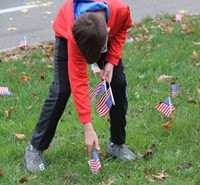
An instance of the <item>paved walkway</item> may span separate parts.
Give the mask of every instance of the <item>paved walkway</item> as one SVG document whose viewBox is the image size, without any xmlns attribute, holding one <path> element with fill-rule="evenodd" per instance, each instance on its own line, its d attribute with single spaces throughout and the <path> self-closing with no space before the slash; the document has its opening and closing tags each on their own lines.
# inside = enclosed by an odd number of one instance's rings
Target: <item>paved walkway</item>
<svg viewBox="0 0 200 185">
<path fill-rule="evenodd" d="M 52 22 L 58 11 L 60 6 L 66 1 L 64 0 L 58 0 L 54 2 L 51 6 L 37 6 L 36 8 L 28 9 L 28 13 L 23 13 L 16 8 L 24 8 L 24 4 L 27 7 L 28 0 L 14 0 L 10 1 L 0 1 L 0 20 L 1 24 L 0 35 L 0 52 L 14 48 L 18 46 L 22 36 L 26 34 L 28 45 L 36 44 L 46 40 L 54 40 L 54 34 L 52 28 Z M 200 13 L 200 0 L 123 0 L 130 5 L 131 13 L 134 22 L 138 22 L 147 16 L 160 16 L 164 15 L 168 13 L 173 15 L 180 10 L 187 10 L 189 14 L 196 14 Z M 16 27 L 18 29 L 14 31 L 8 31 L 8 28 L 12 27 Z M 40 4 L 44 3 L 48 3 L 48 0 L 39 0 Z"/>
<path fill-rule="evenodd" d="M 123 0 L 126 2 L 130 5 L 132 16 L 133 20 L 137 22 L 147 16 L 161 16 L 166 14 L 167 13 L 174 15 L 174 14 L 180 10 L 187 10 L 189 14 L 200 14 L 200 0 Z"/>
</svg>

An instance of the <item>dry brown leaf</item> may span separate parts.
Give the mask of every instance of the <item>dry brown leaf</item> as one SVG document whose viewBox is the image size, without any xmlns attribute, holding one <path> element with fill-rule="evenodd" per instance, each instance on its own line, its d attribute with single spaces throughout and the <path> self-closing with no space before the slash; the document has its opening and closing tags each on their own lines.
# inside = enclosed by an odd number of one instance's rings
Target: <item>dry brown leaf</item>
<svg viewBox="0 0 200 185">
<path fill-rule="evenodd" d="M 194 45 L 196 45 L 200 46 L 200 42 L 193 42 Z"/>
<path fill-rule="evenodd" d="M 200 88 L 197 88 L 197 92 L 200 93 Z"/>
<path fill-rule="evenodd" d="M 28 76 L 20 76 L 20 78 L 19 76 L 20 80 L 25 81 L 30 81 L 32 79 Z"/>
<path fill-rule="evenodd" d="M 22 140 L 26 138 L 27 137 L 23 134 L 19 133 L 12 133 L 20 140 Z"/>
<path fill-rule="evenodd" d="M 145 176 L 145 178 L 146 178 L 148 182 L 153 183 L 157 181 L 155 180 L 149 175 Z"/>
<path fill-rule="evenodd" d="M 157 77 L 157 82 L 162 82 L 160 81 L 172 79 L 175 77 L 173 76 L 161 75 L 158 79 Z"/>
<path fill-rule="evenodd" d="M 171 33 L 172 32 L 174 28 L 173 27 L 169 25 L 169 26 L 166 27 L 165 30 L 167 33 Z"/>
<path fill-rule="evenodd" d="M 146 160 L 152 155 L 152 152 L 149 148 L 144 155 L 141 157 Z"/>
<path fill-rule="evenodd" d="M 107 183 L 104 183 L 102 180 L 102 185 L 110 185 L 114 183 L 115 181 L 115 179 L 111 180 L 110 178 Z"/>
<path fill-rule="evenodd" d="M 29 180 L 25 177 L 24 177 L 20 179 L 19 182 L 20 183 L 22 184 L 27 182 Z"/>
<path fill-rule="evenodd" d="M 188 20 L 189 16 L 187 15 L 183 15 L 182 19 L 184 20 Z"/>
<path fill-rule="evenodd" d="M 198 62 L 197 64 L 196 62 L 196 67 L 199 67 L 200 66 L 200 62 Z"/>
<path fill-rule="evenodd" d="M 170 176 L 164 171 L 166 170 L 162 170 L 162 172 L 157 174 L 158 175 L 151 175 L 157 179 L 162 180 L 163 180 L 168 177 Z"/>
<path fill-rule="evenodd" d="M 164 128 L 170 130 L 171 128 L 171 121 L 169 121 L 161 126 L 163 127 L 161 128 Z"/>
<path fill-rule="evenodd" d="M 190 26 L 188 27 L 187 28 L 187 33 L 189 34 L 194 33 L 194 27 Z"/>
<path fill-rule="evenodd" d="M 187 30 L 187 25 L 185 24 L 181 24 L 181 26 L 180 30 L 184 31 Z"/>
<path fill-rule="evenodd" d="M 5 111 L 3 112 L 5 113 L 3 113 L 5 117 L 9 117 L 12 111 L 18 107 L 16 106 L 14 106 L 9 109 Z"/>
<path fill-rule="evenodd" d="M 193 51 L 191 57 L 191 58 L 196 59 L 198 58 L 198 53 L 195 51 Z"/>
<path fill-rule="evenodd" d="M 0 167 L 0 178 L 3 174 L 3 169 L 4 168 Z"/>
</svg>

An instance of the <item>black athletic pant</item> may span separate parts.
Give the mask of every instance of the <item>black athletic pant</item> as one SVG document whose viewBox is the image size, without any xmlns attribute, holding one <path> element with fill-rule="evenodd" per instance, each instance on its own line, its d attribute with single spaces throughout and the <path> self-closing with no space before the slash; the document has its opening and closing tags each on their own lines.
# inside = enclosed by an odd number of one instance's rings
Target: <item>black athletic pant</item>
<svg viewBox="0 0 200 185">
<path fill-rule="evenodd" d="M 49 94 L 46 99 L 43 106 L 39 119 L 34 131 L 31 141 L 32 146 L 39 150 L 43 150 L 47 149 L 54 136 L 58 122 L 61 117 L 71 93 L 70 84 L 68 74 L 68 61 L 67 44 L 67 40 L 63 38 L 56 37 L 54 55 L 54 81 L 50 87 Z M 125 117 L 127 109 L 127 101 L 126 88 L 127 86 L 122 60 L 120 60 L 119 65 L 114 67 L 113 78 L 111 84 L 112 89 L 115 102 L 115 106 L 112 106 L 110 112 L 111 128 L 110 126 L 111 136 L 111 141 L 116 144 L 123 144 L 125 141 L 125 131 L 126 119 Z M 103 60 L 104 56 L 104 54 L 99 62 L 98 60 L 98 65 L 102 68 L 104 64 Z"/>
</svg>

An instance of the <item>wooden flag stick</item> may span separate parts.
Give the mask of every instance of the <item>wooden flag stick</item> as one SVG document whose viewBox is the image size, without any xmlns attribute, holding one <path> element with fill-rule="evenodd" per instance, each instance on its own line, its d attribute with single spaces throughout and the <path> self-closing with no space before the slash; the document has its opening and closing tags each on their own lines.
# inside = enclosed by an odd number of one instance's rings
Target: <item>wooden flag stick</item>
<svg viewBox="0 0 200 185">
<path fill-rule="evenodd" d="M 170 96 L 168 98 L 170 107 L 170 111 L 171 115 L 170 113 L 172 119 L 172 105 L 171 101 Z"/>
<path fill-rule="evenodd" d="M 112 100 L 113 105 L 115 105 L 115 103 L 112 91 L 110 84 L 111 83 L 107 83 L 109 84 L 110 92 Z"/>
</svg>

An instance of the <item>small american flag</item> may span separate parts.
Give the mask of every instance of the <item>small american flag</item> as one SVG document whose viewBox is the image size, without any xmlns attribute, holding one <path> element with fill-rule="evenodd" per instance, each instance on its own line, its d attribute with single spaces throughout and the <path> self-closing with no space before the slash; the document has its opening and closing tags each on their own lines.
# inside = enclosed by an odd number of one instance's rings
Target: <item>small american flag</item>
<svg viewBox="0 0 200 185">
<path fill-rule="evenodd" d="M 103 92 L 107 91 L 106 90 L 106 84 L 105 80 L 104 80 L 100 82 L 92 92 L 91 95 L 91 99 L 92 101 L 95 100 L 96 97 Z"/>
<path fill-rule="evenodd" d="M 113 104 L 112 91 L 110 86 L 109 88 L 102 96 L 96 104 L 96 108 L 100 116 L 101 117 L 105 116 L 110 110 Z"/>
<path fill-rule="evenodd" d="M 179 91 L 178 84 L 173 84 L 171 85 L 172 91 L 172 98 L 174 98 L 178 96 L 179 95 Z"/>
<path fill-rule="evenodd" d="M 102 166 L 101 165 L 98 155 L 95 149 L 94 149 L 92 153 L 93 157 L 92 159 L 88 161 L 88 163 L 92 172 L 92 173 L 97 174 Z"/>
<path fill-rule="evenodd" d="M 27 46 L 26 40 L 26 36 L 23 36 L 19 46 L 18 47 L 18 48 L 22 48 Z"/>
<path fill-rule="evenodd" d="M 93 72 L 95 74 L 99 72 L 101 72 L 101 70 L 96 64 L 92 64 L 91 67 L 91 69 Z"/>
<path fill-rule="evenodd" d="M 171 102 L 170 97 L 167 98 L 157 106 L 157 110 L 164 114 L 164 115 L 169 116 L 175 111 L 175 107 L 173 106 Z"/>
<path fill-rule="evenodd" d="M 0 87 L 0 96 L 10 96 L 11 94 L 8 89 L 8 87 Z"/>
</svg>

